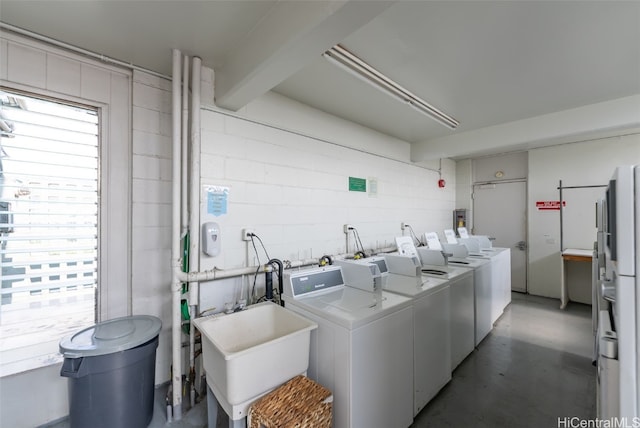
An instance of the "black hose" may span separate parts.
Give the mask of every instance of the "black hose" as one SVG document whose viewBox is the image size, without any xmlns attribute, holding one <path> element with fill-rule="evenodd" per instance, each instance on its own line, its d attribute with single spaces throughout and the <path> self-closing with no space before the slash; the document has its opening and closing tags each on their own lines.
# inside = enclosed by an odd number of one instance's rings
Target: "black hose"
<svg viewBox="0 0 640 428">
<path fill-rule="evenodd" d="M 281 306 L 284 306 L 284 302 L 282 298 L 283 292 L 283 263 L 281 260 L 277 259 L 271 259 L 266 263 L 269 264 L 276 264 L 278 269 L 278 286 L 280 301 Z"/>
<path fill-rule="evenodd" d="M 273 301 L 273 273 L 270 269 L 269 271 L 265 272 L 265 299 L 269 301 Z"/>
</svg>

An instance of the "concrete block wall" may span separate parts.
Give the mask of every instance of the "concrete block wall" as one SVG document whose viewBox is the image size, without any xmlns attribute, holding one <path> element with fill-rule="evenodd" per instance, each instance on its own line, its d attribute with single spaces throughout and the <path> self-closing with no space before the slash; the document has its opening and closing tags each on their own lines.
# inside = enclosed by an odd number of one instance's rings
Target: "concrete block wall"
<svg viewBox="0 0 640 428">
<path fill-rule="evenodd" d="M 455 198 L 455 163 L 443 160 L 443 175 L 449 186 L 438 188 L 439 171 L 410 164 L 408 145 L 378 134 L 371 139 L 371 130 L 327 115 L 275 94 L 268 94 L 233 115 L 208 108 L 202 110 L 202 187 L 223 186 L 229 188 L 228 213 L 217 217 L 207 213 L 205 201 L 201 205 L 202 221 L 216 221 L 221 226 L 223 252 L 218 258 L 201 255 L 201 269 L 232 268 L 258 264 L 252 244 L 241 241 L 242 228 L 253 228 L 264 243 L 271 258 L 294 260 L 341 254 L 347 251 L 343 225 L 348 223 L 357 228 L 363 245 L 367 250 L 394 245 L 394 238 L 401 235 L 400 222 L 410 223 L 418 235 L 428 231 L 441 231 L 449 226 Z M 225 302 L 236 301 L 240 296 L 241 288 L 253 283 L 252 277 L 204 284 L 201 288 L 202 308 L 221 308 Z M 349 191 L 349 176 L 377 180 L 377 194 Z M 267 260 L 260 245 L 256 240 L 261 264 Z M 282 120 L 295 110 L 296 120 L 288 123 Z M 385 153 L 390 147 L 398 147 L 394 159 Z M 355 251 L 353 235 L 350 235 L 349 253 Z M 349 135 L 349 141 L 340 141 L 343 135 Z M 277 124 L 270 121 L 274 117 L 280 118 Z M 268 111 L 270 116 L 260 115 L 262 111 Z M 257 288 L 263 283 L 260 276 Z"/>
<path fill-rule="evenodd" d="M 171 81 L 138 71 L 134 71 L 132 82 L 132 231 L 132 313 L 153 315 L 161 319 L 163 324 L 159 339 L 159 347 L 156 353 L 156 385 L 170 380 L 171 353 L 171 294 L 170 290 L 171 276 L 171 199 L 172 195 L 171 140 Z"/>
<path fill-rule="evenodd" d="M 429 230 L 441 230 L 449 223 L 455 197 L 455 163 L 443 160 L 442 173 L 450 185 L 443 189 L 437 188 L 438 172 L 410 164 L 408 145 L 359 126 L 319 112 L 274 94 L 268 94 L 237 113 L 218 110 L 210 106 L 202 108 L 201 139 L 201 222 L 216 221 L 221 226 L 222 255 L 212 258 L 200 253 L 200 269 L 222 268 L 226 269 L 258 264 L 252 246 L 241 239 L 241 228 L 253 228 L 264 243 L 270 257 L 291 260 L 346 252 L 342 225 L 349 222 L 357 228 L 366 249 L 393 245 L 394 237 L 401 234 L 400 221 L 407 221 L 419 234 Z M 141 72 L 133 72 L 132 171 L 132 313 L 145 313 L 161 317 L 163 324 L 157 356 L 156 383 L 168 381 L 171 361 L 170 341 L 171 317 L 170 273 L 171 224 L 171 104 L 170 82 Z M 201 310 L 221 310 L 225 302 L 236 301 L 243 290 L 246 294 L 253 281 L 253 276 L 248 276 L 201 284 Z M 227 214 L 217 217 L 207 213 L 206 190 L 207 186 L 226 186 L 229 190 Z M 377 179 L 378 193 L 374 198 L 365 193 L 348 191 L 348 176 Z M 212 71 L 203 68 L 202 99 L 212 98 Z M 297 111 L 297 120 L 275 124 L 260 112 L 286 118 L 291 110 Z M 256 241 L 261 264 L 268 260 L 260 244 Z M 337 143 L 342 135 L 348 135 L 353 147 Z M 376 142 L 371 154 L 364 151 L 368 141 Z M 389 158 L 390 146 L 401 148 L 395 152 L 398 159 Z M 330 130 L 333 122 L 343 132 L 333 134 Z M 321 127 L 323 139 L 306 136 L 318 134 Z M 259 277 L 257 289 L 261 290 L 263 279 Z M 349 251 L 354 250 L 352 236 Z"/>
</svg>

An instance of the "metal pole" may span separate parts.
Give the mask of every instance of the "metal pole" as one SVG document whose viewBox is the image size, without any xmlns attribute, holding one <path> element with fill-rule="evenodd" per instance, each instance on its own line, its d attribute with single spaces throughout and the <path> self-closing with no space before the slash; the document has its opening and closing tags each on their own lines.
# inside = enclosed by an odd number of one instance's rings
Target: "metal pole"
<svg viewBox="0 0 640 428">
<path fill-rule="evenodd" d="M 558 190 L 559 188 L 560 209 L 560 251 L 562 254 L 563 248 L 563 193 L 562 180 L 560 180 Z"/>
</svg>

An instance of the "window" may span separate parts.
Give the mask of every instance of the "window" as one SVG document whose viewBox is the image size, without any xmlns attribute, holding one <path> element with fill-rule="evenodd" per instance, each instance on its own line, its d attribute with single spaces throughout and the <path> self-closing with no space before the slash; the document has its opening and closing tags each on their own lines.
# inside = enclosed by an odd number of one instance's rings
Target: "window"
<svg viewBox="0 0 640 428">
<path fill-rule="evenodd" d="M 0 342 L 0 376 L 46 365 L 62 360 L 57 348 L 60 338 L 96 322 L 97 291 L 99 164 L 99 114 L 95 109 L 0 90 L 0 259 L 1 263 Z"/>
</svg>

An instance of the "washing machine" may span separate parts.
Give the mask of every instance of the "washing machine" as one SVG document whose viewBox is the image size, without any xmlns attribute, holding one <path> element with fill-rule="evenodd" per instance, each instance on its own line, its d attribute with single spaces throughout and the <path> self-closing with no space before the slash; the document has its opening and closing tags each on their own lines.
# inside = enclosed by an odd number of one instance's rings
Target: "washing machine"
<svg viewBox="0 0 640 428">
<path fill-rule="evenodd" d="M 450 266 L 455 266 L 469 268 L 473 268 L 474 284 L 474 312 L 475 328 L 474 341 L 477 347 L 493 328 L 492 313 L 492 309 L 494 296 L 493 289 L 491 260 L 488 258 L 480 257 L 474 258 L 468 257 L 468 250 L 463 244 L 441 244 L 438 236 L 436 232 L 428 232 L 424 234 L 429 248 L 439 251 L 444 251 L 448 256 L 446 263 Z"/>
<path fill-rule="evenodd" d="M 461 238 L 456 238 L 454 231 L 449 229 L 444 231 L 445 236 L 447 243 L 452 244 L 460 243 L 467 247 L 469 257 L 473 258 L 477 257 L 490 259 L 492 270 L 492 323 L 495 323 L 502 314 L 511 301 L 511 252 L 510 248 L 493 247 L 491 241 L 487 236 L 479 235 L 469 235 L 466 228 L 462 227 L 457 229 Z"/>
<path fill-rule="evenodd" d="M 390 272 L 405 272 L 409 269 L 406 265 L 411 263 L 407 258 L 417 258 L 421 262 L 420 270 L 422 275 L 449 281 L 450 307 L 450 342 L 451 350 L 450 354 L 452 371 L 475 349 L 475 314 L 473 269 L 454 266 L 447 266 L 441 251 L 430 250 L 423 247 L 415 248 L 411 239 L 407 237 L 397 237 L 396 241 L 400 254 L 389 254 L 385 255 L 387 266 Z"/>
<path fill-rule="evenodd" d="M 350 427 L 404 428 L 410 426 L 413 420 L 413 311 L 410 298 L 385 291 L 374 293 L 345 285 L 341 267 L 337 266 L 285 272 L 284 299 L 287 308 L 312 320 L 318 324 L 318 329 L 312 332 L 311 337 L 308 376 L 332 391 L 334 397 L 333 408 L 333 426 L 337 428 Z"/>
<path fill-rule="evenodd" d="M 448 261 L 449 265 L 454 265 L 466 268 L 472 268 L 474 281 L 474 322 L 475 328 L 474 341 L 477 347 L 493 328 L 492 312 L 495 305 L 494 299 L 496 299 L 493 291 L 492 274 L 492 269 L 490 260 L 482 259 L 460 258 L 455 258 Z"/>
<path fill-rule="evenodd" d="M 342 268 L 348 284 L 353 276 L 362 276 L 362 264 L 376 264 L 381 272 L 383 290 L 411 298 L 413 310 L 414 327 L 413 347 L 414 351 L 413 376 L 414 385 L 413 408 L 414 416 L 418 414 L 424 407 L 451 379 L 451 354 L 450 301 L 449 280 L 422 276 L 418 262 L 418 269 L 409 267 L 408 271 L 400 273 L 392 273 L 387 269 L 385 257 L 374 257 L 351 261 L 336 261 Z"/>
</svg>

